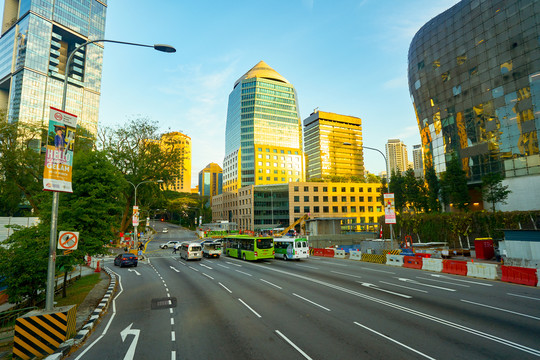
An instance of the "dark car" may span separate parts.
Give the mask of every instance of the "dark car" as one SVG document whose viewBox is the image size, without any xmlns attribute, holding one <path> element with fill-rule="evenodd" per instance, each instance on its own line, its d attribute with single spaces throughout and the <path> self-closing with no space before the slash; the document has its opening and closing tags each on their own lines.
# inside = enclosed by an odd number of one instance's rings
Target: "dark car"
<svg viewBox="0 0 540 360">
<path fill-rule="evenodd" d="M 131 253 L 122 253 L 124 254 L 119 254 L 114 260 L 114 265 L 122 267 L 127 266 L 132 266 L 137 267 L 138 261 L 138 257 L 135 255 Z"/>
</svg>

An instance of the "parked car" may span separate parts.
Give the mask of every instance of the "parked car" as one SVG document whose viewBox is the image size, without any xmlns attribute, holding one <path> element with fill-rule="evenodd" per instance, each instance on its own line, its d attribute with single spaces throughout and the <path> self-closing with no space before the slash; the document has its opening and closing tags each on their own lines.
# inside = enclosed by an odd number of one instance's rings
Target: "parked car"
<svg viewBox="0 0 540 360">
<path fill-rule="evenodd" d="M 162 249 L 166 249 L 170 247 L 173 248 L 179 244 L 179 241 L 167 241 L 169 242 L 160 245 L 161 250 Z"/>
<path fill-rule="evenodd" d="M 137 267 L 138 263 L 138 258 L 135 254 L 129 253 L 122 253 L 124 254 L 119 254 L 114 260 L 114 265 L 122 267 L 127 266 L 132 266 Z"/>
</svg>

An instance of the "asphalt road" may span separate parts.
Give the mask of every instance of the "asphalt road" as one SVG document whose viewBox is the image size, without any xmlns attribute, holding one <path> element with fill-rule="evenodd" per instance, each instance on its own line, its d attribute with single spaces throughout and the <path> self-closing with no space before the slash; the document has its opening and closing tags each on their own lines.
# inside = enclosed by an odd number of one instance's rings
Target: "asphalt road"
<svg viewBox="0 0 540 360">
<path fill-rule="evenodd" d="M 172 249 L 160 250 L 159 244 L 172 240 L 195 240 L 194 233 L 165 224 L 170 229 L 167 234 L 159 233 L 147 247 L 150 264 L 142 263 L 136 268 L 117 268 L 106 262 L 118 275 L 120 288 L 107 314 L 83 346 L 68 359 L 378 359 L 530 359 L 540 357 L 540 289 L 505 283 L 355 261 L 314 257 L 300 261 L 275 260 L 252 263 L 226 257 L 187 262 L 172 254 Z"/>
</svg>

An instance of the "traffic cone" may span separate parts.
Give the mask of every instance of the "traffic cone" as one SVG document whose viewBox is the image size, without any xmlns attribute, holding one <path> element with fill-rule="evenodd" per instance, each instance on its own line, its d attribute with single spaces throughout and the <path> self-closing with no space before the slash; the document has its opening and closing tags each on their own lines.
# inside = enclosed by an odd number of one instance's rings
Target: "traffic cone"
<svg viewBox="0 0 540 360">
<path fill-rule="evenodd" d="M 101 272 L 100 265 L 100 259 L 99 261 L 98 259 L 96 268 L 94 272 Z"/>
<path fill-rule="evenodd" d="M 90 266 L 91 264 L 91 256 L 87 255 L 87 266 Z"/>
</svg>

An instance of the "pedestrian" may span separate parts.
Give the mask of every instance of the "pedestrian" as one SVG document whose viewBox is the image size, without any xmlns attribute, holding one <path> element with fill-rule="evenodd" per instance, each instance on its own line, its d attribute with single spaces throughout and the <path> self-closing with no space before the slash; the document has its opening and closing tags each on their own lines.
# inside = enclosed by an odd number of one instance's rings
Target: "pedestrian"
<svg viewBox="0 0 540 360">
<path fill-rule="evenodd" d="M 178 249 L 177 245 L 174 245 L 173 248 L 173 252 L 171 253 L 176 254 L 177 253 L 177 249 Z"/>
</svg>

